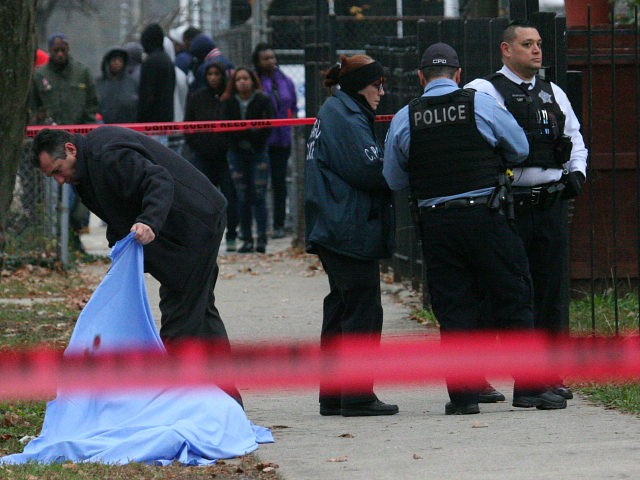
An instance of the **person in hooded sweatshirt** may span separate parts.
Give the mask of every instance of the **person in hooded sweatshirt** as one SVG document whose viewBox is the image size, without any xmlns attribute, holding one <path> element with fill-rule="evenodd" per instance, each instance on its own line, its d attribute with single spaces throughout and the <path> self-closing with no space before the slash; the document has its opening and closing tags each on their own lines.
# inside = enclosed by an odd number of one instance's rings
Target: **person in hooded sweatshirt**
<svg viewBox="0 0 640 480">
<path fill-rule="evenodd" d="M 192 66 L 194 70 L 194 79 L 189 87 L 190 93 L 206 85 L 204 62 L 214 61 L 224 65 L 228 75 L 235 68 L 233 63 L 225 57 L 209 35 L 201 33 L 192 39 L 189 49 L 189 52 L 193 55 L 194 59 Z"/>
<path fill-rule="evenodd" d="M 176 82 L 174 65 L 169 55 L 165 52 L 163 47 L 164 33 L 160 25 L 156 23 L 152 23 L 145 28 L 141 36 L 141 41 L 144 51 L 147 55 L 141 66 L 140 75 L 138 112 L 137 121 L 142 122 L 172 122 L 174 118 L 174 91 Z M 168 142 L 168 137 L 163 135 L 153 137 L 166 146 Z"/>
<path fill-rule="evenodd" d="M 126 67 L 126 71 L 129 76 L 135 80 L 136 84 L 137 89 L 139 85 L 140 76 L 140 72 L 142 60 L 143 50 L 142 45 L 138 42 L 127 42 L 123 47 L 128 54 L 128 58 Z"/>
<path fill-rule="evenodd" d="M 104 123 L 128 123 L 135 122 L 137 117 L 138 91 L 138 85 L 134 78 L 127 73 L 126 68 L 128 61 L 128 52 L 123 48 L 115 47 L 106 52 L 101 63 L 102 76 L 97 79 L 96 83 L 99 99 L 99 105 L 98 110 L 102 117 Z"/>
<path fill-rule="evenodd" d="M 194 38 L 202 32 L 201 30 L 193 26 L 189 26 L 183 31 L 181 39 L 184 47 L 183 50 L 176 54 L 175 65 L 179 67 L 185 74 L 189 75 L 194 58 L 190 50 L 190 46 Z M 193 74 L 191 74 L 192 78 L 193 80 Z"/>
<path fill-rule="evenodd" d="M 239 220 L 238 215 L 238 203 L 236 190 L 231 178 L 227 157 L 228 145 L 228 138 L 224 133 L 208 132 L 185 134 L 187 143 L 193 152 L 193 157 L 191 161 L 214 185 L 218 187 L 228 201 L 227 214 L 226 247 L 227 252 L 236 251 L 237 228 Z M 223 120 L 222 102 L 228 82 L 225 65 L 215 62 L 205 62 L 205 73 L 207 85 L 190 94 L 188 98 L 184 121 L 208 121 Z"/>
</svg>

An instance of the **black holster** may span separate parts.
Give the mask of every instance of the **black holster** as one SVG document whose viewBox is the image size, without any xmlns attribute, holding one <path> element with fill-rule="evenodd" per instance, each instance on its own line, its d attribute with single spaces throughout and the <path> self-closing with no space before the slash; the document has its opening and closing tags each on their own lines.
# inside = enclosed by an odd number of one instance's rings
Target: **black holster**
<svg viewBox="0 0 640 480">
<path fill-rule="evenodd" d="M 554 160 L 557 164 L 562 165 L 569 161 L 572 149 L 572 145 L 571 138 L 566 135 L 561 135 L 555 142 L 553 149 Z"/>
<path fill-rule="evenodd" d="M 511 182 L 505 173 L 498 174 L 498 184 L 494 189 L 487 204 L 488 208 L 492 210 L 498 210 L 503 209 L 508 221 L 513 223 L 515 219 L 514 201 L 511 189 Z"/>
</svg>

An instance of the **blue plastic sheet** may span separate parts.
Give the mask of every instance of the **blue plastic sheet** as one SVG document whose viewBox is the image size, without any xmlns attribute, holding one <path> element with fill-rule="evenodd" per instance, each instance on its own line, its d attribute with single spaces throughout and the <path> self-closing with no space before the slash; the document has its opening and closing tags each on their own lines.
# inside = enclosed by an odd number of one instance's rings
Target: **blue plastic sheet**
<svg viewBox="0 0 640 480">
<path fill-rule="evenodd" d="M 138 462 L 165 465 L 175 461 L 190 465 L 207 465 L 219 459 L 236 457 L 254 451 L 260 443 L 274 442 L 269 429 L 252 424 L 238 403 L 217 387 L 189 387 L 117 393 L 96 394 L 58 391 L 57 399 L 48 402 L 41 435 L 29 443 L 23 453 L 0 457 L 0 463 L 15 464 L 31 462 L 47 463 L 68 461 L 119 464 Z M 149 307 L 143 275 L 143 250 L 131 234 L 114 245 L 111 255 L 112 266 L 80 315 L 65 353 L 90 352 L 99 350 L 152 349 L 164 350 Z"/>
</svg>

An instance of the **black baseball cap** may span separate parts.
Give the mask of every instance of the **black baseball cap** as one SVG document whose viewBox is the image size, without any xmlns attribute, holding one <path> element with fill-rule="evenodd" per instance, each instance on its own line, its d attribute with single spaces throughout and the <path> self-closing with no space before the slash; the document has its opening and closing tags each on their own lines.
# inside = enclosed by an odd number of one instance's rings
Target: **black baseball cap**
<svg viewBox="0 0 640 480">
<path fill-rule="evenodd" d="M 449 45 L 445 43 L 440 42 L 431 45 L 426 49 L 421 58 L 420 69 L 427 67 L 438 66 L 445 66 L 459 68 L 460 64 L 456 51 Z"/>
</svg>

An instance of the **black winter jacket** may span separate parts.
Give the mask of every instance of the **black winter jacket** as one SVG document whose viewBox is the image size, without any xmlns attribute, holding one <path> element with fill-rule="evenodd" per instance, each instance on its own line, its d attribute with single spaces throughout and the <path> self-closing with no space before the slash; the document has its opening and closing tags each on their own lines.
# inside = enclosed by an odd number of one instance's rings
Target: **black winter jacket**
<svg viewBox="0 0 640 480">
<path fill-rule="evenodd" d="M 222 104 L 217 93 L 210 86 L 205 86 L 190 94 L 187 100 L 184 121 L 195 121 L 199 120 L 210 121 L 223 120 Z M 205 133 L 197 133 L 185 135 L 186 142 L 193 150 L 198 157 L 204 160 L 211 160 L 226 159 L 226 153 L 228 146 L 228 139 L 226 135 L 222 133 L 207 132 Z"/>
<path fill-rule="evenodd" d="M 176 82 L 175 75 L 175 67 L 169 56 L 164 52 L 162 28 L 153 23 L 142 32 L 141 40 L 144 50 L 148 56 L 141 66 L 140 72 L 139 89 L 138 122 L 172 122 L 174 118 L 174 91 Z"/>
<path fill-rule="evenodd" d="M 257 152 L 265 149 L 267 141 L 271 132 L 271 128 L 251 128 L 251 129 L 228 133 L 229 144 L 229 148 L 234 151 L 244 151 Z M 256 91 L 247 108 L 245 119 L 265 119 L 274 118 L 272 103 L 268 96 L 262 92 Z M 237 99 L 234 97 L 226 100 L 223 104 L 223 114 L 225 119 L 230 120 L 241 120 L 240 105 Z"/>
<path fill-rule="evenodd" d="M 138 221 L 149 225 L 156 235 L 155 240 L 144 246 L 145 271 L 150 272 L 164 287 L 180 291 L 194 269 L 216 251 L 212 241 L 225 225 L 226 200 L 204 175 L 184 159 L 152 138 L 129 129 L 113 126 L 102 126 L 84 136 L 76 135 L 77 159 L 76 169 L 78 184 L 74 186 L 84 204 L 94 213 L 108 224 L 107 237 L 110 246 L 128 234 L 132 225 Z"/>
</svg>

